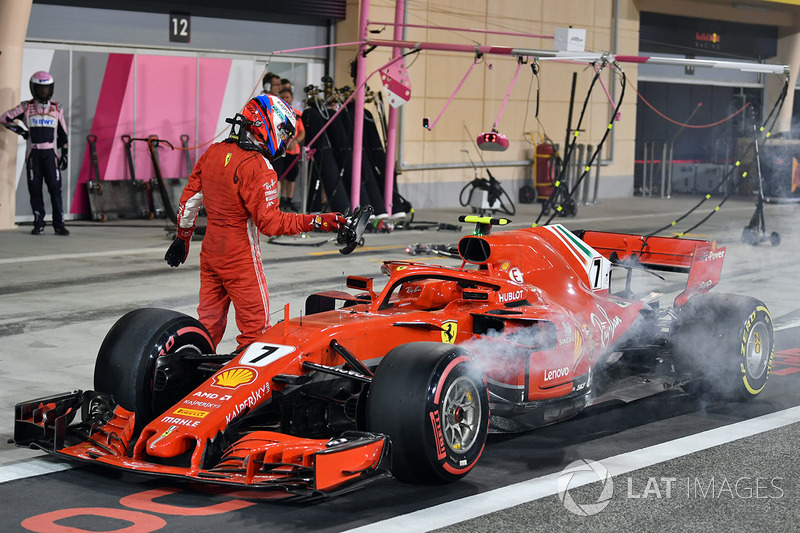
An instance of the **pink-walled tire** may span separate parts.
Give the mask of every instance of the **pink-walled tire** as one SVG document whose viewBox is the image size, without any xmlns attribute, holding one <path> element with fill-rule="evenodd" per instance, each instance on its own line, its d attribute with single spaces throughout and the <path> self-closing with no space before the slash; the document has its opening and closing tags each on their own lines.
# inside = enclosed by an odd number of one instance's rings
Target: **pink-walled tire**
<svg viewBox="0 0 800 533">
<path fill-rule="evenodd" d="M 368 431 L 389 435 L 392 448 L 392 474 L 401 481 L 431 484 L 452 482 L 465 476 L 474 466 L 482 453 L 488 432 L 489 414 L 489 399 L 486 383 L 477 365 L 466 350 L 457 346 L 434 342 L 416 342 L 399 346 L 388 353 L 377 368 L 368 393 L 366 417 Z"/>
<path fill-rule="evenodd" d="M 204 376 L 196 370 L 197 365 L 184 365 L 181 355 L 214 354 L 212 342 L 206 328 L 194 318 L 176 311 L 154 308 L 142 308 L 129 312 L 117 321 L 107 334 L 98 353 L 95 366 L 94 387 L 97 391 L 111 394 L 119 405 L 136 414 L 136 428 L 140 429 L 182 398 L 202 382 Z"/>
</svg>

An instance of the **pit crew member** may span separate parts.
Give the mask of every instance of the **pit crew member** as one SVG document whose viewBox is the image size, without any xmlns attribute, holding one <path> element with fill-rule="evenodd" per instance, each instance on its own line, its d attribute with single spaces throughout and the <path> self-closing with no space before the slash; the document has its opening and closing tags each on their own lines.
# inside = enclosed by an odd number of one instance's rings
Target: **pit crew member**
<svg viewBox="0 0 800 533">
<path fill-rule="evenodd" d="M 285 210 L 298 211 L 298 207 L 292 202 L 295 182 L 299 173 L 299 161 L 295 162 L 301 153 L 301 144 L 305 138 L 305 130 L 302 119 L 302 112 L 293 107 L 296 115 L 296 133 L 294 137 L 287 146 L 285 157 L 281 158 L 276 166 L 276 171 L 280 179 L 280 207 Z M 280 96 L 288 105 L 293 106 L 293 95 L 291 84 L 284 84 L 281 89 Z"/>
<path fill-rule="evenodd" d="M 37 71 L 30 79 L 29 83 L 32 99 L 21 103 L 0 115 L 0 124 L 20 135 L 27 140 L 26 163 L 27 183 L 34 220 L 34 226 L 30 234 L 38 235 L 43 233 L 45 225 L 45 210 L 43 194 L 43 181 L 46 185 L 51 199 L 53 229 L 56 234 L 64 236 L 70 235 L 64 224 L 63 206 L 61 191 L 62 187 L 61 172 L 67 168 L 68 160 L 68 136 L 62 107 L 51 99 L 54 91 L 54 79 L 47 71 Z M 14 122 L 21 121 L 27 129 Z"/>
</svg>

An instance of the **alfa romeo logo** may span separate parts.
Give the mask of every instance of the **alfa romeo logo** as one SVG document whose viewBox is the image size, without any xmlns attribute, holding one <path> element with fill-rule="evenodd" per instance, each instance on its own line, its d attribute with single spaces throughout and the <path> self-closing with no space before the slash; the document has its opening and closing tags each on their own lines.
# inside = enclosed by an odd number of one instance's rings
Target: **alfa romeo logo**
<svg viewBox="0 0 800 533">
<path fill-rule="evenodd" d="M 590 516 L 599 513 L 608 505 L 613 494 L 613 481 L 607 469 L 602 465 L 594 461 L 578 460 L 567 466 L 558 479 L 558 496 L 567 510 L 579 516 Z M 587 480 L 587 476 L 591 476 L 590 482 L 594 482 L 596 477 L 602 484 L 602 491 L 596 502 L 578 503 L 572 497 L 569 491 L 571 486 L 574 488 L 584 485 Z"/>
</svg>

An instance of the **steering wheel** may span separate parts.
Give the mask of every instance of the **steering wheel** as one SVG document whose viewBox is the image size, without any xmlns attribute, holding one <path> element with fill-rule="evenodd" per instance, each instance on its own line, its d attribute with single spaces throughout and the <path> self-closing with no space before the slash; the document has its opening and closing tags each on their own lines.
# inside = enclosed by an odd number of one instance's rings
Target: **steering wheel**
<svg viewBox="0 0 800 533">
<path fill-rule="evenodd" d="M 357 207 L 352 214 L 346 216 L 346 223 L 339 227 L 336 243 L 344 246 L 339 250 L 340 254 L 350 254 L 362 241 L 363 234 L 366 228 L 368 221 L 374 210 L 370 205 Z"/>
</svg>

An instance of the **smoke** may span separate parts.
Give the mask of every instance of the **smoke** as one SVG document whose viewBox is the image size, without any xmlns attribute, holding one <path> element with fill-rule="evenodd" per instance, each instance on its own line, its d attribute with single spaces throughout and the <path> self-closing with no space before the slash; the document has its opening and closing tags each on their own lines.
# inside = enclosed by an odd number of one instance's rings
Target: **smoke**
<svg viewBox="0 0 800 533">
<path fill-rule="evenodd" d="M 800 296 L 800 286 L 796 282 L 797 251 L 800 247 L 800 204 L 768 204 L 764 206 L 765 232 L 756 230 L 755 235 L 768 239 L 754 244 L 744 244 L 741 239 L 745 227 L 749 225 L 751 215 L 755 212 L 755 206 L 751 202 L 738 202 L 738 222 L 729 222 L 719 230 L 711 233 L 708 238 L 717 240 L 719 245 L 727 247 L 726 255 L 720 282 L 711 292 L 721 292 L 747 295 L 763 301 L 769 309 L 774 320 L 776 329 L 791 327 L 793 313 L 797 313 Z M 768 237 L 774 232 L 780 236 L 780 244 L 773 247 Z"/>
<path fill-rule="evenodd" d="M 718 194 L 713 196 L 671 231 L 686 231 L 713 213 L 707 220 L 684 237 L 714 241 L 727 248 L 720 284 L 710 291 L 747 295 L 762 300 L 771 311 L 777 328 L 783 328 L 782 317 L 797 309 L 800 287 L 790 281 L 797 276 L 791 262 L 797 260 L 796 250 L 800 249 L 800 203 L 796 203 L 798 190 L 791 192 L 792 198 L 779 202 L 768 202 L 763 205 L 763 226 L 758 216 L 757 197 L 751 192 L 757 181 L 757 173 L 751 168 L 751 176 L 739 190 L 739 194 L 748 196 L 732 196 L 723 203 L 718 212 L 714 211 L 715 206 L 720 205 L 724 197 Z M 765 196 L 771 194 L 770 181 L 790 181 L 790 173 L 776 173 L 765 177 Z M 679 208 L 694 206 L 699 196 L 686 198 L 686 203 L 679 197 L 674 198 L 670 203 L 678 204 Z M 755 243 L 745 244 L 742 239 L 746 227 L 752 227 L 751 237 L 755 237 Z M 780 244 L 774 247 L 770 241 L 773 231 L 780 239 Z M 664 236 L 675 235 L 665 232 Z"/>
<path fill-rule="evenodd" d="M 475 336 L 459 345 L 472 354 L 487 377 L 493 380 L 509 384 L 517 384 L 526 372 L 526 361 L 530 358 L 530 372 L 535 375 L 542 375 L 546 372 L 558 370 L 568 367 L 567 374 L 573 370 L 573 356 L 571 352 L 558 353 L 553 350 L 556 341 L 553 323 L 542 321 L 528 327 L 506 324 L 501 331 L 497 329 L 489 329 L 483 334 Z"/>
</svg>

